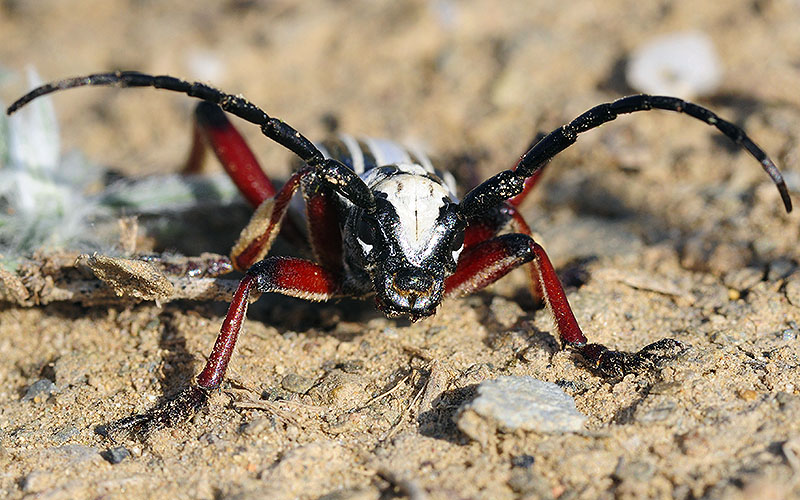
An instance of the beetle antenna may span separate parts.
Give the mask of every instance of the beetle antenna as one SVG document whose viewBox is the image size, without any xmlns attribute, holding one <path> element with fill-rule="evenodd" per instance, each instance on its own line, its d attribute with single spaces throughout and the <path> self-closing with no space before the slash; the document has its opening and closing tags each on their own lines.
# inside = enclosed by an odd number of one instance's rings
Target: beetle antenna
<svg viewBox="0 0 800 500">
<path fill-rule="evenodd" d="M 523 154 L 513 170 L 505 170 L 488 179 L 468 193 L 461 202 L 462 213 L 468 219 L 476 217 L 488 208 L 519 195 L 524 190 L 525 180 L 537 174 L 551 159 L 576 142 L 578 135 L 615 119 L 620 115 L 657 109 L 683 113 L 714 127 L 735 143 L 741 146 L 753 157 L 757 160 L 776 186 L 778 190 L 787 213 L 792 211 L 792 203 L 783 177 L 779 169 L 763 150 L 750 139 L 743 129 L 721 118 L 707 108 L 674 97 L 640 94 L 625 97 L 609 103 L 605 103 L 595 106 L 568 123 L 550 132 Z"/>
<path fill-rule="evenodd" d="M 51 93 L 72 88 L 86 86 L 141 87 L 152 87 L 182 93 L 218 105 L 221 109 L 258 126 L 264 135 L 292 152 L 310 166 L 320 169 L 325 177 L 335 181 L 334 188 L 353 203 L 368 210 L 374 210 L 374 198 L 365 184 L 354 172 L 350 174 L 345 167 L 335 160 L 326 159 L 317 147 L 308 139 L 288 124 L 279 119 L 270 116 L 260 108 L 243 97 L 225 93 L 215 88 L 199 82 L 188 82 L 174 77 L 162 75 L 156 76 L 130 71 L 119 71 L 110 73 L 100 73 L 60 80 L 42 85 L 32 90 L 10 105 L 6 111 L 9 115 L 36 98 Z"/>
<path fill-rule="evenodd" d="M 521 157 L 514 172 L 528 178 L 545 165 L 552 158 L 575 142 L 578 135 L 615 119 L 620 115 L 657 109 L 683 113 L 714 127 L 736 144 L 741 146 L 760 163 L 778 189 L 787 213 L 792 211 L 792 203 L 783 177 L 779 169 L 763 150 L 750 139 L 743 129 L 720 117 L 705 107 L 673 97 L 641 94 L 622 98 L 615 101 L 598 105 L 585 112 L 567 124 L 553 131 L 538 142 Z"/>
</svg>

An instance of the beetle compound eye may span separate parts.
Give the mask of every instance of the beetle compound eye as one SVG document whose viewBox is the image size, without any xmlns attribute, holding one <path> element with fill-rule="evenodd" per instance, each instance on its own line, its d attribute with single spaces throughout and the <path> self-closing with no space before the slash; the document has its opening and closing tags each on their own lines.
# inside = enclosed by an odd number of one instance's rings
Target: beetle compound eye
<svg viewBox="0 0 800 500">
<path fill-rule="evenodd" d="M 450 247 L 453 262 L 457 264 L 464 245 L 465 234 L 463 230 L 458 231 L 451 242 Z"/>
<path fill-rule="evenodd" d="M 452 240 L 451 245 L 451 250 L 454 251 L 460 250 L 464 244 L 465 236 L 464 231 L 459 231 Z"/>
<path fill-rule="evenodd" d="M 372 248 L 374 246 L 377 235 L 377 227 L 375 221 L 365 216 L 360 219 L 357 226 L 357 238 L 367 254 Z"/>
</svg>

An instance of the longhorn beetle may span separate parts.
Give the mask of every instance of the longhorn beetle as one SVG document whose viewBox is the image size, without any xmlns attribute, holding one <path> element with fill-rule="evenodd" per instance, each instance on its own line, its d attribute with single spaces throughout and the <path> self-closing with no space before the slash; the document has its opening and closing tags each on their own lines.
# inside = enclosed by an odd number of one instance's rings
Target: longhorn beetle
<svg viewBox="0 0 800 500">
<path fill-rule="evenodd" d="M 662 339 L 634 353 L 618 352 L 587 341 L 571 310 L 559 279 L 544 249 L 531 238 L 531 231 L 517 209 L 551 159 L 575 142 L 579 134 L 628 113 L 658 109 L 683 113 L 713 126 L 755 158 L 777 186 L 787 213 L 793 208 L 780 170 L 743 130 L 704 107 L 668 96 L 634 95 L 596 106 L 543 137 L 522 155 L 514 167 L 494 175 L 458 200 L 452 178 L 435 170 L 424 156 L 384 142 L 360 142 L 349 136 L 317 146 L 299 132 L 242 97 L 227 94 L 202 83 L 192 83 L 168 76 L 154 76 L 136 72 L 114 72 L 88 75 L 41 85 L 10 105 L 9 115 L 35 98 L 53 92 L 81 86 L 156 87 L 202 99 L 196 110 L 194 158 L 208 143 L 246 199 L 257 209 L 230 254 L 235 267 L 244 272 L 206 365 L 193 384 L 145 414 L 128 417 L 112 424 L 109 431 L 145 431 L 178 424 L 206 405 L 209 393 L 221 384 L 243 322 L 251 291 L 274 292 L 318 302 L 338 296 L 375 296 L 377 308 L 390 317 L 407 316 L 413 321 L 432 315 L 443 299 L 478 291 L 523 264 L 528 264 L 533 294 L 542 299 L 553 316 L 563 346 L 576 351 L 599 375 L 612 377 L 653 368 L 657 362 L 680 353 L 682 345 L 674 339 Z M 264 135 L 294 153 L 304 163 L 278 191 L 260 168 L 247 145 L 230 123 L 224 111 L 259 126 Z M 307 211 L 308 242 L 317 262 L 293 257 L 266 256 L 279 231 L 291 197 L 301 188 Z M 508 223 L 517 233 L 497 235 Z"/>
</svg>

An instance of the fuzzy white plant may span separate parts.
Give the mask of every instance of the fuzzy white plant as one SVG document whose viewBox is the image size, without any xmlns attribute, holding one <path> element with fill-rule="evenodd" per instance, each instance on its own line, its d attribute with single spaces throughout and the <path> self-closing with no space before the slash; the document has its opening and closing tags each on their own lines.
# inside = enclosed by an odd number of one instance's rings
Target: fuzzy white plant
<svg viewBox="0 0 800 500">
<path fill-rule="evenodd" d="M 108 187 L 103 184 L 104 170 L 92 164 L 78 151 L 61 155 L 59 128 L 51 97 L 46 96 L 36 99 L 9 117 L 0 113 L 0 254 L 7 267 L 14 267 L 16 261 L 41 248 L 110 252 L 116 235 L 99 227 L 121 215 L 169 213 L 186 210 L 199 204 L 231 204 L 238 196 L 235 186 L 224 174 L 209 176 L 184 176 L 176 174 L 118 181 Z M 36 86 L 42 83 L 34 71 L 29 70 L 30 86 Z"/>
<path fill-rule="evenodd" d="M 0 251 L 8 261 L 44 246 L 59 248 L 68 247 L 80 248 L 93 241 L 89 228 L 91 216 L 101 213 L 95 196 L 87 194 L 89 188 L 100 180 L 102 172 L 77 153 L 61 156 L 59 128 L 51 99 L 46 97 L 36 100 L 12 116 L 0 115 Z M 29 70 L 29 79 L 32 85 L 38 85 L 40 81 L 34 70 Z"/>
</svg>

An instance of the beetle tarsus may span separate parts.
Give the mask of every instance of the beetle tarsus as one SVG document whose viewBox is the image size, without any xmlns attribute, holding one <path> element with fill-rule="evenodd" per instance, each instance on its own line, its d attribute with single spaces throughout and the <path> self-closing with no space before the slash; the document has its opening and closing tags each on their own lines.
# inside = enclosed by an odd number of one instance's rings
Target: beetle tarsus
<svg viewBox="0 0 800 500">
<path fill-rule="evenodd" d="M 578 349 L 581 355 L 590 362 L 594 371 L 605 378 L 619 378 L 631 373 L 636 374 L 651 373 L 660 368 L 666 363 L 674 359 L 684 352 L 688 347 L 675 339 L 665 338 L 644 347 L 637 352 L 631 353 L 611 350 L 599 344 L 588 344 Z"/>
<path fill-rule="evenodd" d="M 209 390 L 193 384 L 184 389 L 174 396 L 163 401 L 150 411 L 143 414 L 133 415 L 116 421 L 106 426 L 101 433 L 109 437 L 125 434 L 145 437 L 155 431 L 165 428 L 174 427 L 192 418 L 197 412 L 206 407 L 209 397 Z"/>
</svg>

